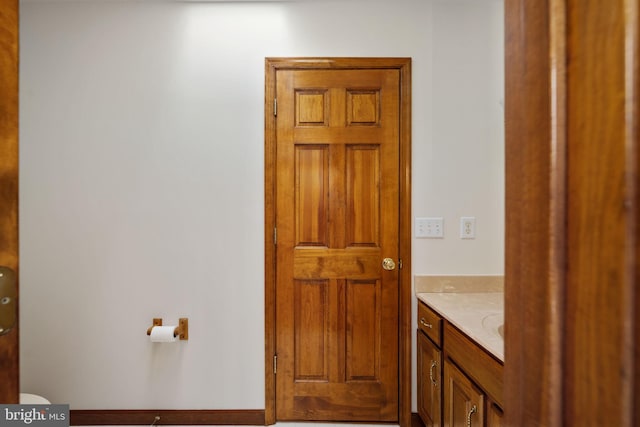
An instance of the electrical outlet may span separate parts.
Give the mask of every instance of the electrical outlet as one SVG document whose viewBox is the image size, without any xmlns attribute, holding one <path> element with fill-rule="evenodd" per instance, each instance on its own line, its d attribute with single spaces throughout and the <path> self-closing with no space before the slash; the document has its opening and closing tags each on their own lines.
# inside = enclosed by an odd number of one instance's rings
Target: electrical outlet
<svg viewBox="0 0 640 427">
<path fill-rule="evenodd" d="M 475 217 L 460 217 L 460 239 L 475 239 Z"/>
<path fill-rule="evenodd" d="M 444 234 L 443 217 L 432 217 L 430 218 L 415 218 L 415 236 L 418 238 L 443 238 Z"/>
</svg>

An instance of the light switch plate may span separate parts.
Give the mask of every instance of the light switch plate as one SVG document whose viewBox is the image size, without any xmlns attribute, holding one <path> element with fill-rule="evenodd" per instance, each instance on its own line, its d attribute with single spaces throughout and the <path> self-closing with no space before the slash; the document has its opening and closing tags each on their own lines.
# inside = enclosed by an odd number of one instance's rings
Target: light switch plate
<svg viewBox="0 0 640 427">
<path fill-rule="evenodd" d="M 427 217 L 425 218 L 415 218 L 415 238 L 444 238 L 444 222 L 442 217 Z"/>
</svg>

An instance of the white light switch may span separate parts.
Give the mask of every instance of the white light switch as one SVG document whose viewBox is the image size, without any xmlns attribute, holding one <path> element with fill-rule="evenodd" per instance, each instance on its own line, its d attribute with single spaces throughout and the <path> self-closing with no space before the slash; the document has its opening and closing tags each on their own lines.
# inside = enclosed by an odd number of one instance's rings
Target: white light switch
<svg viewBox="0 0 640 427">
<path fill-rule="evenodd" d="M 418 238 L 443 238 L 444 234 L 443 217 L 431 217 L 429 218 L 415 218 L 415 236 Z"/>
</svg>

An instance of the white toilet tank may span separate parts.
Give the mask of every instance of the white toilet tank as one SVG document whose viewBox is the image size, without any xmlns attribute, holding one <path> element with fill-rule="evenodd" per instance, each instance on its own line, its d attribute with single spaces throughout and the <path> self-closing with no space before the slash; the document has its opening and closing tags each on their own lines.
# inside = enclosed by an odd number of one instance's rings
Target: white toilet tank
<svg viewBox="0 0 640 427">
<path fill-rule="evenodd" d="M 25 393 L 20 393 L 20 404 L 33 404 L 31 405 L 40 404 L 51 404 L 48 400 L 41 396 L 33 394 Z"/>
</svg>

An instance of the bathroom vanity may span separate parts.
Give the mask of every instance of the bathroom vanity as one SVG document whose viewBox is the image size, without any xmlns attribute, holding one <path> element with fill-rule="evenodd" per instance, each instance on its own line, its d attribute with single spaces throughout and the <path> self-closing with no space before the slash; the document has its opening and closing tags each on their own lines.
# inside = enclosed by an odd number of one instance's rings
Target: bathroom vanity
<svg viewBox="0 0 640 427">
<path fill-rule="evenodd" d="M 482 426 L 494 427 L 502 425 L 504 340 L 503 335 L 503 297 L 501 293 L 418 293 L 417 361 L 418 413 L 427 427 L 452 426 L 462 425 L 475 427 Z"/>
</svg>

